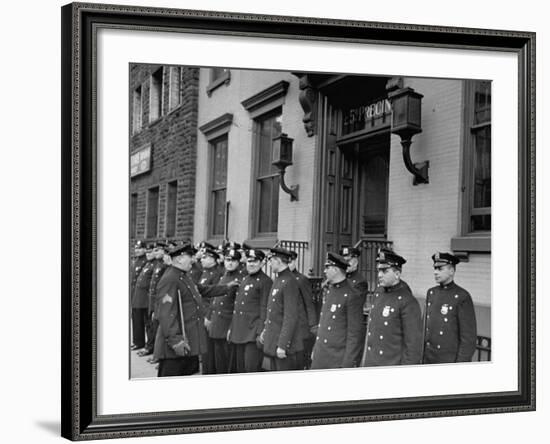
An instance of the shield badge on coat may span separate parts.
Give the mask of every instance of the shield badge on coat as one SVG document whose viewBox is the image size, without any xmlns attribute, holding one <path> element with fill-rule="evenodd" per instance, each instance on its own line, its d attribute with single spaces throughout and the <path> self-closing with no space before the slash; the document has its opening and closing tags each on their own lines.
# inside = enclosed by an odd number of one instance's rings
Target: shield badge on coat
<svg viewBox="0 0 550 444">
<path fill-rule="evenodd" d="M 384 317 L 388 317 L 390 315 L 390 311 L 391 307 L 389 306 L 385 306 L 383 310 L 382 315 Z"/>
<path fill-rule="evenodd" d="M 446 315 L 448 314 L 449 308 L 448 304 L 443 304 L 440 311 L 442 315 Z"/>
</svg>

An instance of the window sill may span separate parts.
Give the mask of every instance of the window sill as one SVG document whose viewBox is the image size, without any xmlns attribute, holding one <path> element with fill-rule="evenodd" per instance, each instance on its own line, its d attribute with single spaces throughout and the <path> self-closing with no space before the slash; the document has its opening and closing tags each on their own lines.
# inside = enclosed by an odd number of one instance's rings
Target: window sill
<svg viewBox="0 0 550 444">
<path fill-rule="evenodd" d="M 228 71 L 225 73 L 220 77 L 213 81 L 206 87 L 206 91 L 208 96 L 211 96 L 212 92 L 219 87 L 224 84 L 229 84 L 230 80 L 230 71 Z"/>
<path fill-rule="evenodd" d="M 243 242 L 245 243 L 253 248 L 262 249 L 268 249 L 272 248 L 277 242 L 279 240 L 275 237 L 257 237 L 249 239 L 248 239 Z"/>
<path fill-rule="evenodd" d="M 456 253 L 491 253 L 491 237 L 490 233 L 485 235 L 472 236 L 461 236 L 455 237 L 451 239 L 451 249 Z"/>
</svg>

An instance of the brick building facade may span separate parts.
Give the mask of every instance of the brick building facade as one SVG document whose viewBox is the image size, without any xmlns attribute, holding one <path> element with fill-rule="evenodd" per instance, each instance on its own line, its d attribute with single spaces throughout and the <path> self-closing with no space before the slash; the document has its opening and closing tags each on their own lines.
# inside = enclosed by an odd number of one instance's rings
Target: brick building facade
<svg viewBox="0 0 550 444">
<path fill-rule="evenodd" d="M 196 161 L 196 148 L 198 101 L 198 69 L 186 67 L 136 64 L 130 66 L 130 170 L 130 235 L 131 241 L 138 239 L 173 239 L 192 238 L 193 234 Z"/>
</svg>

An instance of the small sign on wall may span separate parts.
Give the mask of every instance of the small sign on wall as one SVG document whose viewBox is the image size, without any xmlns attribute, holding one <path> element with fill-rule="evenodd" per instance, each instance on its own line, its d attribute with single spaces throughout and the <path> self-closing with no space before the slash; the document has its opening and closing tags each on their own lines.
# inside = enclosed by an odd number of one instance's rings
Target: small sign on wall
<svg viewBox="0 0 550 444">
<path fill-rule="evenodd" d="M 146 172 L 150 170 L 151 166 L 151 145 L 149 145 L 142 149 L 131 155 L 130 166 L 130 173 L 131 177 L 133 177 Z"/>
</svg>

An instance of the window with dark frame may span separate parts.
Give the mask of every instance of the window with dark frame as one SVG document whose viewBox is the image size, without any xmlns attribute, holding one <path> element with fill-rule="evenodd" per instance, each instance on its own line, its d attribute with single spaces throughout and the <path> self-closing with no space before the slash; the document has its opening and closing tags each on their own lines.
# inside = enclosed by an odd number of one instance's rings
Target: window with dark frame
<svg viewBox="0 0 550 444">
<path fill-rule="evenodd" d="M 134 90 L 133 95 L 132 118 L 132 126 L 133 134 L 135 134 L 142 129 L 142 87 L 141 85 Z"/>
<path fill-rule="evenodd" d="M 228 138 L 226 134 L 210 142 L 211 164 L 210 202 L 209 209 L 209 233 L 210 237 L 221 237 L 225 235 L 226 202 L 227 176 L 228 144 Z"/>
<path fill-rule="evenodd" d="M 177 181 L 168 182 L 167 189 L 166 214 L 166 223 L 165 236 L 168 238 L 175 236 L 176 227 L 177 207 L 177 189 L 178 191 Z"/>
<path fill-rule="evenodd" d="M 168 111 L 171 111 L 176 108 L 180 105 L 182 100 L 181 91 L 181 80 L 182 72 L 181 67 L 171 66 L 169 69 L 169 74 Z"/>
<path fill-rule="evenodd" d="M 158 186 L 148 190 L 147 211 L 147 227 L 146 238 L 153 238 L 157 237 L 158 231 L 158 220 L 159 198 L 159 188 Z"/>
<path fill-rule="evenodd" d="M 255 135 L 254 148 L 256 160 L 255 167 L 255 190 L 256 194 L 255 199 L 256 204 L 255 235 L 261 237 L 276 236 L 278 229 L 279 191 L 279 172 L 277 168 L 272 165 L 273 147 L 273 139 L 281 134 L 281 126 L 282 116 L 281 109 L 279 108 L 274 111 L 255 119 Z"/>
<path fill-rule="evenodd" d="M 138 195 L 137 193 L 133 193 L 131 194 L 130 205 L 130 237 L 132 238 L 136 238 L 137 236 L 137 211 Z"/>
<path fill-rule="evenodd" d="M 467 206 L 466 204 L 467 213 L 465 217 L 465 234 L 480 234 L 491 231 L 491 81 L 470 81 L 467 86 L 466 103 L 466 112 L 469 135 L 465 148 L 465 166 L 467 171 L 465 187 Z"/>
<path fill-rule="evenodd" d="M 149 122 L 153 122 L 161 117 L 162 113 L 163 89 L 163 67 L 159 68 L 159 69 L 152 73 L 151 77 L 150 94 L 149 118 Z"/>
</svg>

